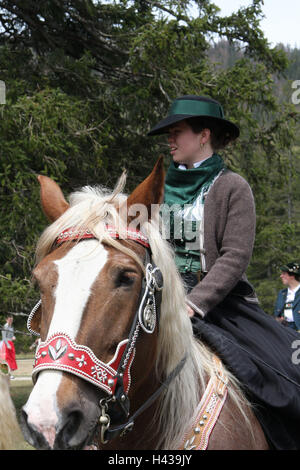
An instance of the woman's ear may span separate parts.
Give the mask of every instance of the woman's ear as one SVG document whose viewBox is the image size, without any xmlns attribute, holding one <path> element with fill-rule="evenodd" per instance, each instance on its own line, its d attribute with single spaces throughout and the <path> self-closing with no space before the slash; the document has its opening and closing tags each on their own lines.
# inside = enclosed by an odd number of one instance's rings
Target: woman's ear
<svg viewBox="0 0 300 470">
<path fill-rule="evenodd" d="M 201 131 L 200 136 L 200 142 L 203 146 L 204 145 L 209 141 L 211 136 L 211 132 L 210 129 L 206 128 L 205 128 Z"/>
</svg>

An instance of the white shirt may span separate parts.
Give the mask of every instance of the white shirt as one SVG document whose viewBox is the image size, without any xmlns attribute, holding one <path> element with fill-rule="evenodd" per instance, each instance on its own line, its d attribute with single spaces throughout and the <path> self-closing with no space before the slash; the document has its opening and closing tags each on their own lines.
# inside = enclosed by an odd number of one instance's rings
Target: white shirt
<svg viewBox="0 0 300 470">
<path fill-rule="evenodd" d="M 194 169 L 195 168 L 198 168 L 203 162 L 210 158 L 212 158 L 210 157 L 212 156 L 208 157 L 200 161 L 193 164 Z M 187 169 L 186 165 L 180 164 L 178 165 L 178 169 L 183 170 L 187 170 Z"/>
<path fill-rule="evenodd" d="M 284 316 L 285 320 L 289 322 L 293 322 L 294 321 L 292 305 L 295 297 L 296 292 L 297 292 L 300 287 L 300 283 L 294 290 L 290 288 L 288 288 L 285 306 L 284 311 Z"/>
</svg>

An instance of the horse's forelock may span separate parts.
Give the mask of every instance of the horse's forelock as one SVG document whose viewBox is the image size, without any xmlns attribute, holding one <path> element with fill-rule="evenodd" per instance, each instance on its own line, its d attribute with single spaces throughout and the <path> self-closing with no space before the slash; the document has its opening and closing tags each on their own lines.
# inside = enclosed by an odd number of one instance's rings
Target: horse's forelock
<svg viewBox="0 0 300 470">
<path fill-rule="evenodd" d="M 79 231 L 88 229 L 95 234 L 99 240 L 105 239 L 110 243 L 106 231 L 106 222 L 108 221 L 112 224 L 116 225 L 119 221 L 118 209 L 121 203 L 126 199 L 125 195 L 116 191 L 110 192 L 107 189 L 99 187 L 90 187 L 86 186 L 79 191 L 72 193 L 69 198 L 70 204 L 70 208 L 58 219 L 46 228 L 38 241 L 36 251 L 36 261 L 37 263 L 49 253 L 56 239 L 61 232 L 71 227 L 78 229 Z"/>
</svg>

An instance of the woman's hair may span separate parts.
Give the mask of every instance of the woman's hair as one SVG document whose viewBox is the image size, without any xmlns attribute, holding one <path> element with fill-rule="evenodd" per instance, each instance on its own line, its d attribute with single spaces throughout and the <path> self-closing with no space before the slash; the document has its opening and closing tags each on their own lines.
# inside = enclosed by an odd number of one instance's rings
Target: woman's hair
<svg viewBox="0 0 300 470">
<path fill-rule="evenodd" d="M 226 146 L 233 138 L 224 130 L 224 128 L 216 123 L 209 120 L 205 120 L 205 118 L 197 117 L 187 118 L 187 122 L 192 129 L 194 133 L 200 133 L 204 129 L 208 128 L 211 132 L 211 145 L 214 151 L 220 150 Z"/>
<path fill-rule="evenodd" d="M 300 275 L 298 274 L 293 273 L 289 271 L 284 271 L 283 269 L 282 273 L 287 273 L 290 277 L 294 277 L 295 280 L 299 282 L 300 282 Z"/>
</svg>

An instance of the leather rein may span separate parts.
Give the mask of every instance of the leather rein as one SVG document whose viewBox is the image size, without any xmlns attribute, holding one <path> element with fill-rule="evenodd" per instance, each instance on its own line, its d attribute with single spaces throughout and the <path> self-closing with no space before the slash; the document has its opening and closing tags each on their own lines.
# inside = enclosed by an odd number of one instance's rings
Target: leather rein
<svg viewBox="0 0 300 470">
<path fill-rule="evenodd" d="M 105 444 L 119 436 L 123 436 L 133 428 L 135 419 L 157 399 L 179 373 L 185 364 L 186 357 L 183 358 L 160 386 L 131 417 L 130 414 L 130 403 L 128 395 L 131 383 L 131 368 L 136 352 L 135 345 L 141 329 L 147 334 L 152 334 L 159 325 L 160 312 L 163 283 L 162 273 L 152 260 L 152 254 L 148 239 L 139 231 L 127 228 L 126 233 L 126 239 L 133 240 L 145 247 L 145 271 L 137 309 L 135 313 L 128 339 L 121 341 L 118 345 L 113 358 L 109 363 L 105 363 L 95 356 L 92 350 L 86 346 L 77 344 L 65 332 L 58 332 L 54 334 L 44 342 L 40 342 L 37 348 L 32 376 L 34 384 L 36 382 L 38 373 L 42 370 L 48 369 L 65 371 L 78 376 L 106 392 L 107 396 L 99 401 L 101 414 L 99 419 L 101 444 Z M 54 245 L 56 247 L 67 241 L 90 239 L 97 239 L 89 230 L 83 232 L 70 228 L 62 232 L 57 238 Z M 31 326 L 32 319 L 41 305 L 41 299 L 30 313 L 27 323 L 28 330 L 35 335 L 40 336 Z M 121 238 L 115 227 L 107 226 L 107 232 L 112 238 L 117 239 Z"/>
</svg>

